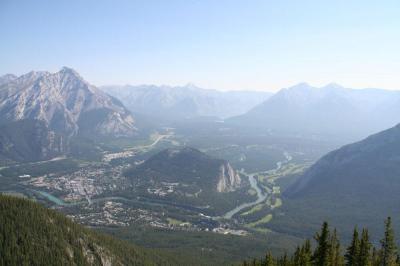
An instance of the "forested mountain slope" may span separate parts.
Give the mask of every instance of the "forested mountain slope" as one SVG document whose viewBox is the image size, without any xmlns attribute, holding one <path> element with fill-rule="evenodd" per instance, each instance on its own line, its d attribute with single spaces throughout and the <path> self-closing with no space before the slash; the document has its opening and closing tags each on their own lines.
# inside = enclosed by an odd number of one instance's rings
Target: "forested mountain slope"
<svg viewBox="0 0 400 266">
<path fill-rule="evenodd" d="M 290 231 L 295 234 L 310 233 L 315 230 L 321 220 L 328 220 L 347 234 L 351 231 L 354 224 L 361 226 L 367 226 L 375 234 L 381 233 L 380 223 L 386 216 L 392 216 L 395 229 L 400 232 L 399 216 L 400 207 L 400 124 L 392 128 L 371 136 L 359 142 L 345 146 L 326 155 L 318 161 L 298 179 L 299 180 L 285 191 L 285 197 L 283 207 L 276 216 L 277 218 L 270 225 L 278 231 Z"/>
<path fill-rule="evenodd" d="M 176 264 L 176 262 L 165 259 L 155 252 L 137 247 L 120 240 L 95 232 L 73 222 L 62 214 L 55 211 L 47 209 L 32 201 L 20 198 L 0 195 L 0 265 L 165 265 Z"/>
</svg>

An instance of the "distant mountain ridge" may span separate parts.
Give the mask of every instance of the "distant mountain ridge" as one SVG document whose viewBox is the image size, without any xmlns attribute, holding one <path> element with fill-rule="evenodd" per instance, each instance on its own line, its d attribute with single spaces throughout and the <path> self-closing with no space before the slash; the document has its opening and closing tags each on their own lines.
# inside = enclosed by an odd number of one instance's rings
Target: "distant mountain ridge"
<svg viewBox="0 0 400 266">
<path fill-rule="evenodd" d="M 382 130 L 395 125 L 400 122 L 398 115 L 400 112 L 400 92 L 376 89 L 349 89 L 333 83 L 320 88 L 313 87 L 306 83 L 301 83 L 295 86 L 281 90 L 277 93 L 245 114 L 227 120 L 228 123 L 233 123 L 258 127 L 281 132 L 306 135 L 313 134 L 322 134 L 336 136 L 347 136 L 354 140 Z"/>
<path fill-rule="evenodd" d="M 238 91 L 229 91 L 225 92 L 214 90 L 203 89 L 190 84 L 186 85 L 173 87 L 169 86 L 144 85 L 134 86 L 129 85 L 123 86 L 103 86 L 101 89 L 122 101 L 131 111 L 155 116 L 162 116 L 170 118 L 190 118 L 198 116 L 210 116 L 224 118 L 245 113 L 246 112 L 272 95 L 272 93 L 266 92 Z"/>
</svg>

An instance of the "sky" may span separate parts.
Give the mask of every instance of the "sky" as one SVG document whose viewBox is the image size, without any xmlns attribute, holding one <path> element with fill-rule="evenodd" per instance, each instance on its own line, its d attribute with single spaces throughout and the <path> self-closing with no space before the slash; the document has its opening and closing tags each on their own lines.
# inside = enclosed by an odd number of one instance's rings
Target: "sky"
<svg viewBox="0 0 400 266">
<path fill-rule="evenodd" d="M 331 1 L 285 0 L 276 1 L 258 0 L 158 0 L 127 1 L 109 0 L 34 0 L 0 0 L 0 74 L 13 73 L 18 75 L 34 70 L 58 71 L 63 65 L 74 68 L 89 82 L 96 85 L 125 84 L 155 84 L 180 85 L 191 83 L 204 88 L 224 90 L 265 90 L 274 91 L 303 81 L 316 86 L 321 86 L 333 81 L 347 87 L 358 88 L 370 87 L 400 90 L 400 1 L 340 0 Z"/>
</svg>

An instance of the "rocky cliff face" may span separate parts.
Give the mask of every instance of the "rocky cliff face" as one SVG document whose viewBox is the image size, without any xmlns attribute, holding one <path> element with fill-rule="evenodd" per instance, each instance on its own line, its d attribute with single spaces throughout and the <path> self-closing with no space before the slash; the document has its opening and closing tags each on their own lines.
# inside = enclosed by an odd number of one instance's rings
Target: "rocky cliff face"
<svg viewBox="0 0 400 266">
<path fill-rule="evenodd" d="M 67 135 L 68 137 L 80 134 L 94 134 L 102 136 L 131 136 L 135 134 L 135 130 L 134 120 L 129 112 L 120 102 L 91 85 L 82 78 L 78 73 L 71 69 L 65 67 L 57 73 L 41 72 L 31 72 L 17 78 L 10 76 L 1 79 L 0 88 L 0 123 L 4 124 L 11 121 L 28 120 L 26 119 L 43 121 L 49 129 L 59 134 Z"/>
<path fill-rule="evenodd" d="M 235 190 L 240 187 L 241 183 L 241 179 L 239 174 L 234 170 L 228 162 L 227 162 L 220 166 L 220 172 L 218 178 L 217 191 L 220 192 L 230 192 Z"/>
</svg>

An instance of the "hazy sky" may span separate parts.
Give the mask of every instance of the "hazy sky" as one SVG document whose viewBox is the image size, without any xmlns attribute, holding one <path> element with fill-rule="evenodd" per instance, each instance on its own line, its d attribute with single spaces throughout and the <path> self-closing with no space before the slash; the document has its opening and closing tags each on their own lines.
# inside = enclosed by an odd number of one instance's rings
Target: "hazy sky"
<svg viewBox="0 0 400 266">
<path fill-rule="evenodd" d="M 43 70 L 56 71 L 64 65 L 74 68 L 86 79 L 95 85 L 116 84 L 140 84 L 144 83 L 177 85 L 191 82 L 201 87 L 220 89 L 238 89 L 275 90 L 303 81 L 319 86 L 333 81 L 349 87 L 376 87 L 400 90 L 400 1 L 355 0 L 337 1 L 309 1 L 305 0 L 277 1 L 166 0 L 155 1 L 147 0 L 138 1 L 62 0 L 34 1 L 0 0 L 0 74 L 11 73 L 20 74 L 33 70 Z"/>
</svg>

